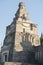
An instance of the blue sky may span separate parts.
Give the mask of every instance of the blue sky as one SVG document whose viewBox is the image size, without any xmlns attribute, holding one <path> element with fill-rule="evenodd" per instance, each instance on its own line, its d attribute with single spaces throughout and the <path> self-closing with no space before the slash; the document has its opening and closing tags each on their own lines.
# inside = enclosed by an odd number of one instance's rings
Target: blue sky
<svg viewBox="0 0 43 65">
<path fill-rule="evenodd" d="M 13 20 L 13 19 L 15 16 L 16 10 L 17 12 L 19 2 L 25 2 L 26 8 L 28 12 L 29 16 L 29 17 L 33 22 L 34 23 L 38 24 L 38 34 L 40 35 L 42 31 L 43 34 L 43 0 L 0 0 L 0 48 L 2 46 L 5 35 L 6 31 L 6 26 L 10 24 Z"/>
</svg>

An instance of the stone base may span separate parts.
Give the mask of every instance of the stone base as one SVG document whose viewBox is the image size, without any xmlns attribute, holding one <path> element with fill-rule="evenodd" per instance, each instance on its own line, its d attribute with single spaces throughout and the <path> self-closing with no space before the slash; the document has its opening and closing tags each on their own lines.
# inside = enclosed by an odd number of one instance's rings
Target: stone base
<svg viewBox="0 0 43 65">
<path fill-rule="evenodd" d="M 16 62 L 5 62 L 4 65 L 38 65 L 36 64 L 28 63 Z"/>
</svg>

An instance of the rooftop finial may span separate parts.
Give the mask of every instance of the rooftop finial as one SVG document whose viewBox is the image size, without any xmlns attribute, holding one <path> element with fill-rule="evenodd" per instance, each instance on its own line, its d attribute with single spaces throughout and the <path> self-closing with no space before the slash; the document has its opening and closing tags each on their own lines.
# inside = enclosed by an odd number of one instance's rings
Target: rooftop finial
<svg viewBox="0 0 43 65">
<path fill-rule="evenodd" d="M 25 7 L 25 3 L 24 2 L 20 2 L 19 4 L 19 8 L 24 8 Z"/>
</svg>

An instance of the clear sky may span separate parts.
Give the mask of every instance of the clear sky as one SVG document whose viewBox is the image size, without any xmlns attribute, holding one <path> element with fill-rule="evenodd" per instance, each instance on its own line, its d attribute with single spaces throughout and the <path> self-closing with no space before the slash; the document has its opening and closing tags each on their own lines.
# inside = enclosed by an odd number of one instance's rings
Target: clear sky
<svg viewBox="0 0 43 65">
<path fill-rule="evenodd" d="M 39 33 L 38 34 L 40 35 L 42 31 L 43 34 L 43 0 L 0 0 L 0 48 L 2 46 L 5 35 L 6 31 L 6 26 L 8 26 L 13 20 L 13 19 L 15 16 L 16 10 L 17 12 L 19 2 L 25 2 L 26 8 L 29 14 L 29 17 L 33 22 L 34 23 L 38 24 L 38 31 Z"/>
</svg>

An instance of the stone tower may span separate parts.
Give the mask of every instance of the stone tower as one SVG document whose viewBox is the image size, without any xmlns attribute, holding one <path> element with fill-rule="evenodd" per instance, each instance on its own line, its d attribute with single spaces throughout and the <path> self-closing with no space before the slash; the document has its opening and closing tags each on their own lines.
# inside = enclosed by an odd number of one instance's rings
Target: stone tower
<svg viewBox="0 0 43 65">
<path fill-rule="evenodd" d="M 39 43 L 38 29 L 37 29 L 37 25 L 36 24 L 32 23 L 32 21 L 30 19 L 28 19 L 28 14 L 25 8 L 25 4 L 23 2 L 19 3 L 19 8 L 16 14 L 16 18 L 18 19 L 16 20 L 16 34 L 15 34 L 15 44 L 14 45 L 16 46 L 14 48 L 16 51 L 23 51 L 23 47 L 21 46 L 22 45 L 21 43 L 25 43 L 25 45 L 24 46 L 27 46 L 27 48 L 25 50 L 30 47 L 28 47 L 29 45 L 34 45 L 34 46 L 37 46 L 41 44 Z M 28 45 L 28 44 L 30 44 Z M 30 42 L 30 43 L 29 43 Z M 28 43 L 28 44 L 27 43 Z M 29 50 L 29 49 L 28 50 Z"/>
<path fill-rule="evenodd" d="M 22 2 L 20 2 L 19 5 L 19 7 L 15 15 L 15 18 L 14 18 L 12 23 L 8 26 L 7 25 L 6 31 L 6 35 L 4 41 L 4 43 L 2 49 L 2 61 L 5 62 L 3 61 L 8 61 L 21 62 L 25 62 L 23 61 L 27 62 L 28 61 L 27 57 L 28 59 L 28 56 L 30 56 L 30 52 L 33 51 L 33 46 L 39 46 L 40 44 L 40 40 L 38 34 L 38 32 L 37 25 L 33 23 L 32 22 L 28 17 L 28 13 L 25 8 L 25 4 Z M 30 58 L 31 57 L 29 57 L 29 58 Z"/>
</svg>

